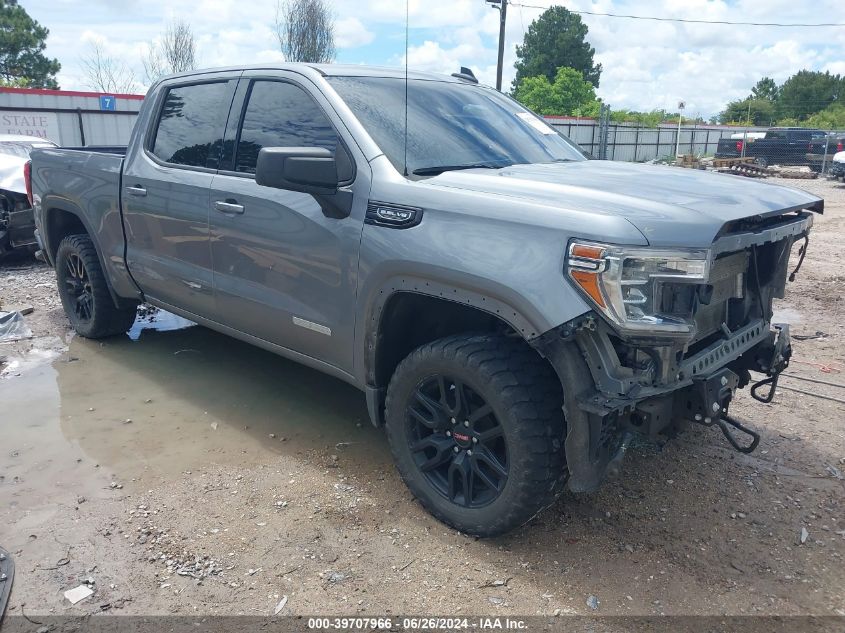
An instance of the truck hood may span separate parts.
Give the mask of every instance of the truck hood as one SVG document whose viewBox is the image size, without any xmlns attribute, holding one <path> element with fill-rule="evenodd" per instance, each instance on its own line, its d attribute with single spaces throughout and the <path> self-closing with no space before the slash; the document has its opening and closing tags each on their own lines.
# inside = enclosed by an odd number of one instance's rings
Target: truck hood
<svg viewBox="0 0 845 633">
<path fill-rule="evenodd" d="M 747 178 L 677 167 L 606 161 L 590 160 L 585 161 L 520 165 L 495 170 L 479 169 L 446 172 L 423 182 L 435 187 L 457 188 L 487 194 L 541 202 L 561 209 L 620 216 L 635 226 L 653 246 L 676 246 L 705 247 L 710 245 L 726 223 L 747 217 L 776 215 L 801 209 L 823 212 L 823 200 L 804 191 Z"/>
</svg>

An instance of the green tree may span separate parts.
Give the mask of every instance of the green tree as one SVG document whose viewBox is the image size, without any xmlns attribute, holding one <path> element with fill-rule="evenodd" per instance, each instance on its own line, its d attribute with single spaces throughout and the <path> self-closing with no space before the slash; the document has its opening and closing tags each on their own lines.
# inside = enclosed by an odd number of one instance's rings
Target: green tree
<svg viewBox="0 0 845 633">
<path fill-rule="evenodd" d="M 785 118 L 794 118 L 800 121 L 805 120 L 810 116 L 823 110 L 835 102 L 845 103 L 845 80 L 838 75 L 833 75 L 828 72 L 802 70 L 786 80 L 780 89 L 777 102 L 779 115 Z"/>
<path fill-rule="evenodd" d="M 806 126 L 828 130 L 839 129 L 845 129 L 845 104 L 836 103 L 819 112 L 810 116 L 806 121 Z"/>
<path fill-rule="evenodd" d="M 588 29 L 579 16 L 560 6 L 554 6 L 547 10 L 530 24 L 522 45 L 517 47 L 516 75 L 511 90 L 515 95 L 520 82 L 527 78 L 544 76 L 549 83 L 554 83 L 559 67 L 568 67 L 580 72 L 589 84 L 598 89 L 601 70 L 601 64 L 594 64 L 594 49 L 586 40 Z"/>
<path fill-rule="evenodd" d="M 777 117 L 775 104 L 770 100 L 762 98 L 748 98 L 741 100 L 733 101 L 728 104 L 726 108 L 719 116 L 719 122 L 723 124 L 738 124 L 743 125 L 766 126 L 772 125 L 774 121 Z"/>
<path fill-rule="evenodd" d="M 581 72 L 567 67 L 559 67 L 552 83 L 543 75 L 524 78 L 518 85 L 514 97 L 520 102 L 537 113 L 545 115 L 564 115 L 589 116 L 598 106 L 594 88 L 591 83 L 585 81 Z"/>
<path fill-rule="evenodd" d="M 759 80 L 751 90 L 751 99 L 764 100 L 772 102 L 777 100 L 779 93 L 779 89 L 776 82 L 772 78 L 764 77 Z"/>
<path fill-rule="evenodd" d="M 31 18 L 23 8 L 17 4 L 16 0 L 0 0 L 0 80 L 7 84 L 19 85 L 23 84 L 31 87 L 57 89 L 58 85 L 55 76 L 61 68 L 57 60 L 46 57 L 43 53 L 46 47 L 45 41 L 50 31 Z"/>
</svg>

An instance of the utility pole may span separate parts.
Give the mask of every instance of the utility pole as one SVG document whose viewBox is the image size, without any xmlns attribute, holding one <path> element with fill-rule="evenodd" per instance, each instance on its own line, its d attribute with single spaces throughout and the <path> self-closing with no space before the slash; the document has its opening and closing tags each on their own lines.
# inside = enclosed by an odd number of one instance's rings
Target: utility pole
<svg viewBox="0 0 845 633">
<path fill-rule="evenodd" d="M 496 89 L 501 92 L 502 84 L 503 62 L 505 42 L 506 21 L 508 0 L 485 0 L 500 12 L 500 26 L 498 48 L 498 59 L 497 70 Z"/>
</svg>

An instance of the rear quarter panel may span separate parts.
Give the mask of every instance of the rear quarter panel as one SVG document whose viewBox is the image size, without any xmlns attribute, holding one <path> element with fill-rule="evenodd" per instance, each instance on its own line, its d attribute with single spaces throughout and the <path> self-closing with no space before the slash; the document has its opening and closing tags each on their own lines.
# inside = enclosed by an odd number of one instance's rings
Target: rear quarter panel
<svg viewBox="0 0 845 633">
<path fill-rule="evenodd" d="M 124 158 L 119 155 L 58 148 L 35 150 L 32 155 L 32 181 L 36 204 L 36 223 L 51 261 L 62 236 L 56 232 L 56 218 L 64 211 L 79 218 L 97 247 L 103 269 L 115 294 L 120 297 L 135 298 L 139 295 L 126 267 L 124 257 L 125 243 L 120 208 L 121 171 Z"/>
</svg>

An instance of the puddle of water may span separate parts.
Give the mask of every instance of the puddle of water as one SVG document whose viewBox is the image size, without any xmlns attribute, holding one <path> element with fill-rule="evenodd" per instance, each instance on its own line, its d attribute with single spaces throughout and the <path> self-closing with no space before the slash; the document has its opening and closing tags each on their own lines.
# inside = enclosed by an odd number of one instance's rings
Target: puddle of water
<svg viewBox="0 0 845 633">
<path fill-rule="evenodd" d="M 146 305 L 139 307 L 139 313 L 134 324 L 128 333 L 129 338 L 134 341 L 137 341 L 144 330 L 169 331 L 184 329 L 197 325 L 194 322 L 174 314 Z"/>
<path fill-rule="evenodd" d="M 47 348 L 38 348 L 34 347 L 20 355 L 14 355 L 7 357 L 4 363 L 0 367 L 0 379 L 9 378 L 25 372 L 38 366 L 46 364 L 58 357 L 61 353 L 56 350 L 54 345 Z"/>
<path fill-rule="evenodd" d="M 335 445 L 344 442 L 345 468 L 370 472 L 391 463 L 384 434 L 370 425 L 363 394 L 347 384 L 249 345 L 160 311 L 154 320 L 135 325 L 132 335 L 97 342 L 74 336 L 62 357 L 48 364 L 0 381 L 4 441 L 0 462 L 0 507 L 14 494 L 18 503 L 25 489 L 9 483 L 17 476 L 25 481 L 27 505 L 45 502 L 57 481 L 78 483 L 97 472 L 107 484 L 113 479 L 131 487 L 148 487 L 186 471 L 212 463 L 243 466 L 272 462 L 277 455 L 303 454 L 312 449 L 340 452 Z M 75 494 L 96 494 L 105 485 L 98 479 L 93 489 Z"/>
</svg>

